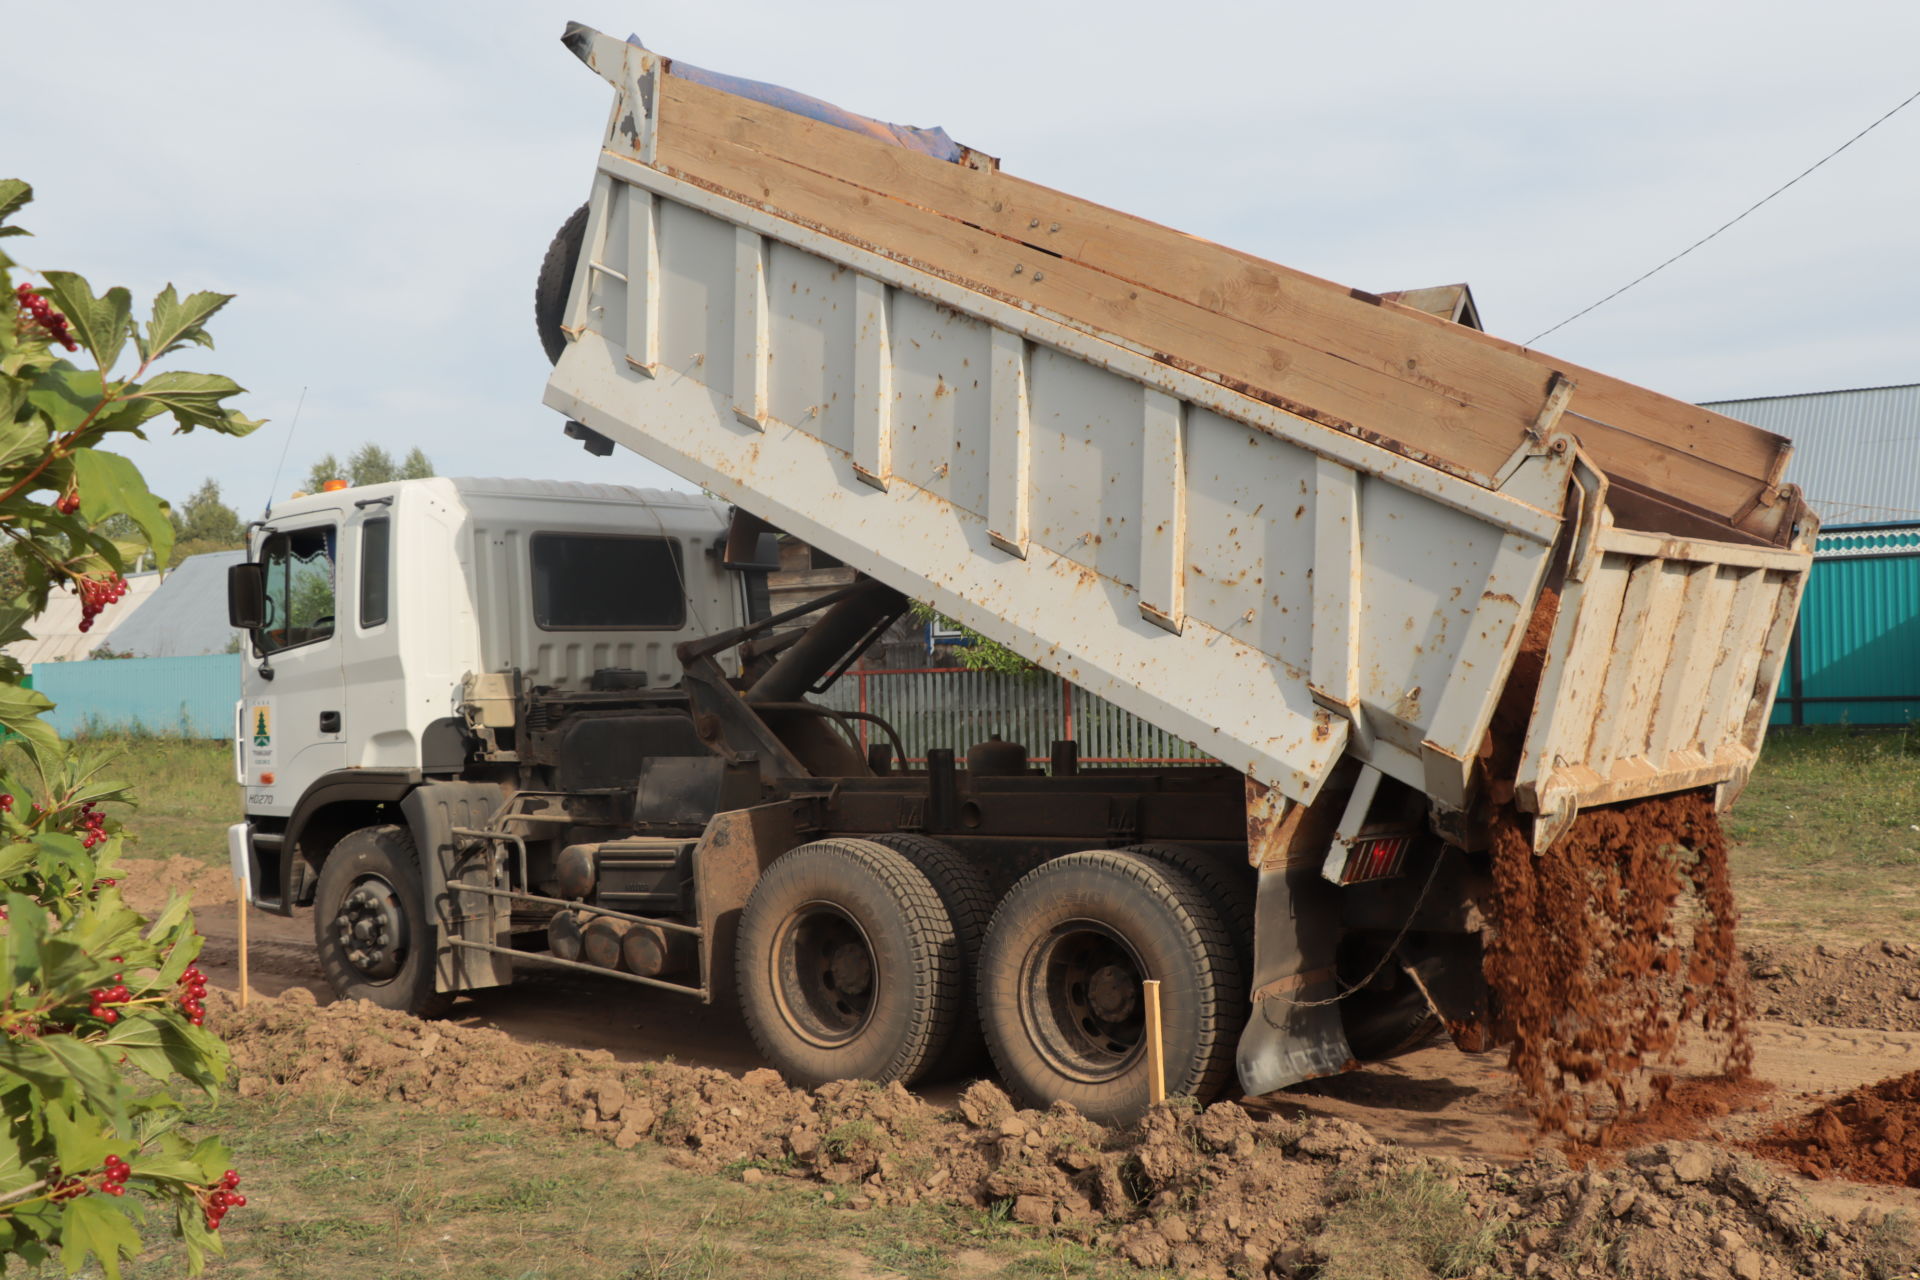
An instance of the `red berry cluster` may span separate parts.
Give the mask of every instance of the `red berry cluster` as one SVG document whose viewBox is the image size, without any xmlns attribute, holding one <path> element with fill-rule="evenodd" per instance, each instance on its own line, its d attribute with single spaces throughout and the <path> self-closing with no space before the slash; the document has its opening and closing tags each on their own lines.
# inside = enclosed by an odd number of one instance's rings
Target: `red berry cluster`
<svg viewBox="0 0 1920 1280">
<path fill-rule="evenodd" d="M 78 345 L 70 333 L 67 319 L 57 311 L 30 284 L 22 283 L 17 287 L 15 294 L 19 307 L 55 341 L 60 342 L 68 351 L 77 351 Z"/>
<path fill-rule="evenodd" d="M 105 815 L 99 811 L 94 803 L 88 802 L 81 807 L 81 831 L 83 835 L 83 847 L 90 850 L 105 842 L 109 838 L 104 830 Z"/>
<path fill-rule="evenodd" d="M 80 498 L 77 487 L 61 496 L 54 504 L 54 509 L 63 514 L 71 515 L 78 511 L 81 505 Z"/>
<path fill-rule="evenodd" d="M 246 1197 L 237 1193 L 236 1189 L 241 1179 L 235 1170 L 227 1170 L 216 1187 L 205 1198 L 206 1223 L 210 1230 L 218 1230 L 225 1215 L 230 1208 L 246 1207 Z"/>
<path fill-rule="evenodd" d="M 15 797 L 10 793 L 0 794 L 0 812 L 11 812 L 15 803 Z"/>
<path fill-rule="evenodd" d="M 78 579 L 82 605 L 82 618 L 78 629 L 83 633 L 90 630 L 94 617 L 108 605 L 124 597 L 128 589 L 125 579 L 117 574 L 112 574 L 104 578 L 82 577 Z"/>
<path fill-rule="evenodd" d="M 111 1006 L 132 1000 L 132 992 L 123 984 L 121 975 L 115 974 L 115 986 L 90 991 L 91 1005 L 89 1011 L 90 1015 L 110 1025 L 118 1021 L 119 1015 Z"/>
<path fill-rule="evenodd" d="M 87 1194 L 90 1189 L 83 1178 L 76 1176 L 62 1178 L 60 1169 L 55 1167 L 48 1178 L 52 1188 L 48 1193 L 48 1200 L 57 1204 Z"/>
<path fill-rule="evenodd" d="M 101 1190 L 108 1195 L 119 1196 L 124 1194 L 125 1185 L 131 1174 L 130 1166 L 117 1156 L 108 1155 L 104 1163 L 104 1179 Z"/>
<path fill-rule="evenodd" d="M 178 980 L 185 989 L 180 998 L 181 1009 L 193 1026 L 202 1026 L 205 1018 L 205 1007 L 203 1002 L 207 992 L 206 977 L 197 967 L 189 967 Z"/>
</svg>

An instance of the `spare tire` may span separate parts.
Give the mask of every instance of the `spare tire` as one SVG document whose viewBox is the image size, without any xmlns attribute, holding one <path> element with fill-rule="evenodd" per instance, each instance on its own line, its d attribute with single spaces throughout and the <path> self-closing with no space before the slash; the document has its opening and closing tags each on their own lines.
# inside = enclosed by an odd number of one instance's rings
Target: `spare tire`
<svg viewBox="0 0 1920 1280">
<path fill-rule="evenodd" d="M 542 262 L 537 279 L 535 297 L 535 323 L 540 342 L 551 363 L 556 363 L 565 349 L 567 341 L 562 325 L 576 267 L 583 243 L 589 207 L 583 203 L 563 224 L 553 239 Z"/>
</svg>

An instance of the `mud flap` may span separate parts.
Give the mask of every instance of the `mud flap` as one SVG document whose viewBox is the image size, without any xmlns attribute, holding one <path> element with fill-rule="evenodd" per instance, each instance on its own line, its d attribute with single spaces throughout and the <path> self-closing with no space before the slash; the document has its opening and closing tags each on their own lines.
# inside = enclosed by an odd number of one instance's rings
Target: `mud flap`
<svg viewBox="0 0 1920 1280">
<path fill-rule="evenodd" d="M 1345 1071 L 1355 1061 L 1343 1029 L 1340 1008 L 1332 999 L 1340 991 L 1335 955 L 1341 934 L 1340 890 L 1320 877 L 1318 858 L 1262 870 L 1258 881 L 1252 1011 L 1238 1046 L 1237 1066 L 1240 1085 L 1252 1097 L 1305 1080 Z"/>
<path fill-rule="evenodd" d="M 437 992 L 453 992 L 503 985 L 512 981 L 512 962 L 508 957 L 451 947 L 445 940 L 454 936 L 504 947 L 510 946 L 510 909 L 498 899 L 456 893 L 461 881 L 493 886 L 491 850 L 454 837 L 452 828 L 483 828 L 504 802 L 504 790 L 494 783 L 431 782 L 412 790 L 400 804 L 420 858 L 428 909 L 434 920 Z"/>
</svg>

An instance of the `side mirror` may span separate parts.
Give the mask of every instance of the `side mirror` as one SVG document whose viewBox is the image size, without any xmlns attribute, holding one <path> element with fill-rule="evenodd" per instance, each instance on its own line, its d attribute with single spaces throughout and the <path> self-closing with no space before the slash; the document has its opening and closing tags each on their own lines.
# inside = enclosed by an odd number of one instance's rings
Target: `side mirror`
<svg viewBox="0 0 1920 1280">
<path fill-rule="evenodd" d="M 265 626 L 265 581 L 264 566 L 256 562 L 247 562 L 230 566 L 227 584 L 230 625 L 238 629 L 253 630 Z"/>
</svg>

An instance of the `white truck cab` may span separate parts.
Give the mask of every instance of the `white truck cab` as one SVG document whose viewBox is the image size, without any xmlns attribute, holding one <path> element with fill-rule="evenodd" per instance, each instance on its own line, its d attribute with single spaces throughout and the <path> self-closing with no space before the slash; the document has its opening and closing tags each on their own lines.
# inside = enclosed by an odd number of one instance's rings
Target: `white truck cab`
<svg viewBox="0 0 1920 1280">
<path fill-rule="evenodd" d="M 745 617 L 744 578 L 719 567 L 726 507 L 696 494 L 608 485 L 524 480 L 434 478 L 348 488 L 300 497 L 277 506 L 251 536 L 248 571 L 262 579 L 263 626 L 253 629 L 237 710 L 236 777 L 244 788 L 247 822 L 234 830 L 253 892 L 263 906 L 288 911 L 312 885 L 285 884 L 281 854 L 290 827 L 325 811 L 330 797 L 376 802 L 428 776 L 460 776 L 489 695 L 509 700 L 515 687 L 579 691 L 614 681 L 628 687 L 670 687 L 680 679 L 673 649 L 680 641 L 738 625 Z"/>
</svg>

